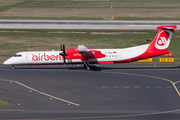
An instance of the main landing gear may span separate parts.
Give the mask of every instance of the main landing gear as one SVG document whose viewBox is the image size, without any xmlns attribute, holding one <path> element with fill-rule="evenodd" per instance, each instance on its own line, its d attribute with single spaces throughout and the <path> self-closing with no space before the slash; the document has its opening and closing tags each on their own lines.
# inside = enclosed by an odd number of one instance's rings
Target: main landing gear
<svg viewBox="0 0 180 120">
<path fill-rule="evenodd" d="M 89 63 L 87 62 L 83 62 L 84 64 L 84 68 L 87 68 L 85 69 L 90 70 Z"/>
</svg>

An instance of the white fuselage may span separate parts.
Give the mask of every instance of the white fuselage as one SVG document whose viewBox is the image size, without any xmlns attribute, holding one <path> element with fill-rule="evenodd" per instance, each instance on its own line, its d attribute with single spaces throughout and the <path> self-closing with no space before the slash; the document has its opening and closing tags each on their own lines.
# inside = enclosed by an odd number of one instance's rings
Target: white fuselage
<svg viewBox="0 0 180 120">
<path fill-rule="evenodd" d="M 57 64 L 62 64 L 64 63 L 63 58 L 59 53 L 63 52 L 61 51 L 36 51 L 34 52 L 20 52 L 10 58 L 3 63 L 6 65 L 36 65 Z M 133 47 L 122 49 L 95 49 L 93 50 L 102 51 L 100 52 L 106 56 L 102 58 L 92 58 L 85 62 L 94 63 L 107 62 L 122 61 L 128 59 L 129 59 L 140 56 L 142 54 L 146 51 L 149 45 L 150 44 L 145 44 L 147 45 L 144 45 Z M 80 59 L 66 59 L 66 63 L 69 64 L 83 63 L 84 62 Z"/>
</svg>

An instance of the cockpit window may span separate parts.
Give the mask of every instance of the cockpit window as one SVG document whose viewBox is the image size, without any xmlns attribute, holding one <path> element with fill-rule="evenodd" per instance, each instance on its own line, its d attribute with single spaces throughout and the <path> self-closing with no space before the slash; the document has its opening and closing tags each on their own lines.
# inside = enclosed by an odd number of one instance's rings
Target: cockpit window
<svg viewBox="0 0 180 120">
<path fill-rule="evenodd" d="M 15 54 L 14 57 L 21 57 L 23 56 L 19 54 Z"/>
</svg>

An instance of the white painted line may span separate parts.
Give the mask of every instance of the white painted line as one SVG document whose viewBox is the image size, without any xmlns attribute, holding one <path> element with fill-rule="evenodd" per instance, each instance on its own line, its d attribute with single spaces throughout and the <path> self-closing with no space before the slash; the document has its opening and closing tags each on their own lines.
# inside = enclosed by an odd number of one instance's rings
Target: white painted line
<svg viewBox="0 0 180 120">
<path fill-rule="evenodd" d="M 145 86 L 145 88 L 152 88 L 149 86 Z"/>
<path fill-rule="evenodd" d="M 11 81 L 24 87 L 36 92 L 43 95 L 47 96 L 51 98 L 53 98 L 60 101 L 70 104 L 77 106 L 81 106 L 79 104 L 69 101 L 56 97 L 49 94 L 47 94 L 43 92 L 37 90 L 33 88 L 19 82 L 11 80 L 0 79 L 0 81 L 6 81 L 10 82 Z"/>
<path fill-rule="evenodd" d="M 176 84 L 180 82 L 180 81 L 176 81 L 176 82 L 173 83 Z"/>
<path fill-rule="evenodd" d="M 164 78 L 153 76 L 146 75 L 138 74 L 128 73 L 114 72 L 103 72 L 106 73 L 113 73 L 118 74 L 131 75 L 143 77 L 147 77 L 157 79 L 163 80 L 171 83 L 179 96 L 180 96 L 180 93 L 175 84 L 180 82 L 180 81 L 174 82 L 170 80 Z M 156 88 L 163 88 L 160 86 L 156 86 Z M 152 70 L 152 69 L 151 68 L 151 70 Z"/>
<path fill-rule="evenodd" d="M 174 83 L 172 83 L 179 96 L 180 96 L 180 92 L 179 91 Z"/>
</svg>

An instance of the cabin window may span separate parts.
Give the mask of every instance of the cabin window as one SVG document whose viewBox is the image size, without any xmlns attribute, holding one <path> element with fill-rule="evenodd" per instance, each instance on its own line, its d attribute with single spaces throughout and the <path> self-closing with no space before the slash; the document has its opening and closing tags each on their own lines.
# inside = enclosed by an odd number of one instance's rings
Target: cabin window
<svg viewBox="0 0 180 120">
<path fill-rule="evenodd" d="M 22 57 L 22 55 L 20 54 L 15 54 L 14 57 Z"/>
</svg>

